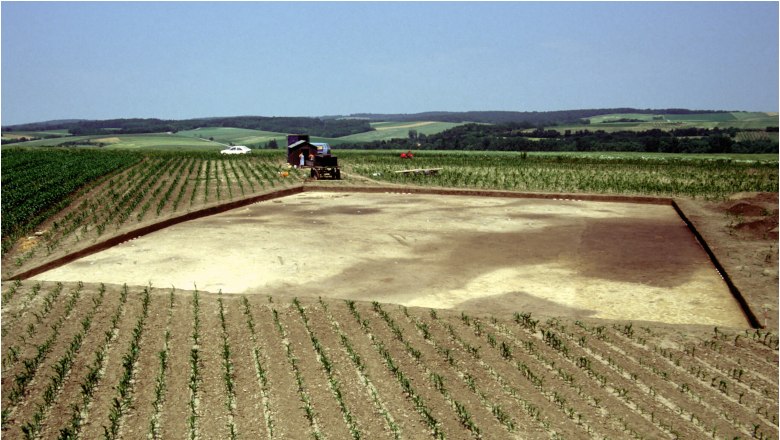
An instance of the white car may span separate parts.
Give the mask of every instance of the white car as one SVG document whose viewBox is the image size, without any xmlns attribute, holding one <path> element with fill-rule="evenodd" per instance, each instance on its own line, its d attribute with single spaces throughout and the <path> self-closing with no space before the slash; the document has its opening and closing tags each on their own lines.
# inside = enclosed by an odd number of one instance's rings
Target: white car
<svg viewBox="0 0 780 440">
<path fill-rule="evenodd" d="M 251 151 L 248 147 L 244 146 L 232 146 L 228 148 L 220 151 L 221 154 L 247 154 L 251 152 Z"/>
</svg>

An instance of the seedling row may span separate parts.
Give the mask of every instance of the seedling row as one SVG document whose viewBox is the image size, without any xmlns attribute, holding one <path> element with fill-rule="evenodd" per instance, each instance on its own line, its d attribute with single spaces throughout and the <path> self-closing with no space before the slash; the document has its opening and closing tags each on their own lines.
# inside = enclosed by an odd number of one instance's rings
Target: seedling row
<svg viewBox="0 0 780 440">
<path fill-rule="evenodd" d="M 100 179 L 83 188 L 54 211 L 48 213 L 29 228 L 19 224 L 18 231 L 26 231 L 27 237 L 21 237 L 19 232 L 11 238 L 19 240 L 13 261 L 16 268 L 22 270 L 33 257 L 51 259 L 131 229 L 206 207 L 247 197 L 300 182 L 298 170 L 293 170 L 293 176 L 282 177 L 278 161 L 260 157 L 226 157 L 198 155 L 164 155 L 137 156 L 136 161 L 118 165 Z M 8 208 L 8 212 L 15 212 L 13 206 Z M 11 244 L 3 244 L 10 249 Z M 15 219 L 9 218 L 9 224 Z M 37 226 L 35 232 L 31 228 Z"/>
<path fill-rule="evenodd" d="M 167 288 L 25 281 L 3 283 L 3 323 L 2 436 L 12 438 L 360 438 L 778 438 L 777 376 L 778 336 L 759 330 L 705 329 L 683 336 L 669 329 L 634 324 L 548 319 L 517 311 L 513 320 L 473 315 L 455 311 L 411 308 L 387 304 L 305 298 L 273 298 L 262 295 L 227 295 Z"/>
</svg>

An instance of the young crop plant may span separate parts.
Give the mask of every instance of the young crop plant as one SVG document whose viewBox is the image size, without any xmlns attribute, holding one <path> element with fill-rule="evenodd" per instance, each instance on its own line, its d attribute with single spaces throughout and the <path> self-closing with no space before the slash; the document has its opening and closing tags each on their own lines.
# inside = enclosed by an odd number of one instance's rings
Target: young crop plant
<svg viewBox="0 0 780 440">
<path fill-rule="evenodd" d="M 234 159 L 236 160 L 228 159 L 228 163 L 235 178 L 243 197 L 245 194 L 244 188 L 243 184 L 242 179 L 237 172 L 235 162 L 241 159 Z M 226 178 L 227 176 L 227 171 L 226 173 Z"/>
<path fill-rule="evenodd" d="M 186 160 L 182 159 L 174 169 L 171 174 L 175 176 L 168 187 L 166 191 L 158 202 L 156 210 L 156 215 L 159 216 L 162 211 L 164 207 L 168 202 L 172 193 L 178 186 L 181 174 L 186 168 Z M 164 181 L 163 183 L 160 187 L 164 186 Z"/>
<path fill-rule="evenodd" d="M 225 180 L 228 193 L 228 197 L 231 201 L 233 199 L 232 188 L 231 180 L 227 169 L 228 165 L 225 163 L 229 163 L 231 161 L 228 159 L 222 159 L 220 162 L 220 167 Z"/>
<path fill-rule="evenodd" d="M 221 185 L 222 187 L 221 180 L 219 174 L 219 170 L 221 166 L 222 161 L 215 161 L 214 166 L 214 177 L 216 193 L 216 197 L 218 201 L 221 200 Z M 228 189 L 229 187 L 229 182 L 228 184 Z"/>
<path fill-rule="evenodd" d="M 109 414 L 109 426 L 103 426 L 104 434 L 104 439 L 114 439 L 118 437 L 119 431 L 123 416 L 131 406 L 134 385 L 133 380 L 140 351 L 140 344 L 144 329 L 146 318 L 148 317 L 149 305 L 151 300 L 150 295 L 151 286 L 144 288 L 142 302 L 142 312 L 137 321 L 135 326 L 132 331 L 132 337 L 127 350 L 122 358 L 122 374 L 116 388 L 118 395 L 113 399 L 111 408 Z"/>
<path fill-rule="evenodd" d="M 153 202 L 157 197 L 169 181 L 164 179 L 160 182 L 149 196 L 145 198 L 145 202 L 142 206 L 140 211 L 136 217 L 139 222 L 143 219 L 146 213 L 151 206 Z"/>
<path fill-rule="evenodd" d="M 3 305 L 7 305 L 9 301 L 13 298 L 16 293 L 18 289 L 23 283 L 17 279 L 13 283 L 6 291 L 2 293 L 2 301 Z"/>
<path fill-rule="evenodd" d="M 155 397 L 152 403 L 152 415 L 150 420 L 148 437 L 155 440 L 161 439 L 161 432 L 160 419 L 161 409 L 166 391 L 166 375 L 168 374 L 170 349 L 169 345 L 171 336 L 171 327 L 175 297 L 175 288 L 171 288 L 169 295 L 169 302 L 166 326 L 164 338 L 163 347 L 158 353 L 159 365 L 159 370 L 155 382 Z"/>
<path fill-rule="evenodd" d="M 117 229 L 123 225 L 142 201 L 146 199 L 149 191 L 160 176 L 168 166 L 171 159 L 165 160 L 158 160 L 154 161 L 139 179 L 139 183 L 131 187 L 129 191 L 125 194 L 119 202 L 117 209 L 111 211 L 104 222 L 110 221 L 118 213 L 115 223 Z"/>
<path fill-rule="evenodd" d="M 121 152 L 94 151 L 80 150 L 12 150 L 3 151 L 2 204 L 3 219 L 2 226 L 2 252 L 3 256 L 11 249 L 18 239 L 26 235 L 45 220 L 68 205 L 78 194 L 77 190 L 117 170 L 128 167 L 140 160 L 140 155 Z M 31 162 L 37 165 L 31 167 Z"/>
<path fill-rule="evenodd" d="M 21 335 L 20 345 L 24 345 L 29 337 L 32 337 L 38 330 L 38 326 L 43 323 L 52 309 L 56 300 L 63 290 L 63 283 L 57 282 L 53 288 L 49 290 L 43 299 L 44 305 L 43 310 L 39 312 L 31 312 L 35 318 L 35 322 L 29 322 L 26 330 L 26 334 Z M 3 370 L 12 367 L 18 359 L 18 355 L 21 348 L 17 345 L 12 345 L 8 347 L 9 355 L 3 359 Z"/>
<path fill-rule="evenodd" d="M 2 415 L 2 429 L 6 429 L 9 417 L 20 403 L 22 399 L 26 394 L 27 387 L 33 379 L 38 373 L 38 368 L 51 350 L 60 333 L 60 329 L 73 310 L 77 301 L 80 297 L 83 284 L 79 283 L 76 289 L 72 290 L 65 308 L 65 313 L 62 315 L 50 326 L 51 332 L 49 336 L 46 340 L 35 347 L 35 353 L 34 357 L 22 360 L 23 366 L 23 370 L 17 373 L 12 380 L 12 386 L 11 390 L 8 394 L 8 400 L 3 404 Z"/>
<path fill-rule="evenodd" d="M 339 323 L 331 314 L 327 305 L 320 296 L 319 302 L 325 313 L 333 330 L 339 335 L 340 341 L 342 346 L 355 367 L 361 383 L 368 390 L 375 408 L 382 414 L 388 427 L 396 440 L 401 439 L 401 432 L 400 428 L 388 410 L 379 397 L 379 393 L 367 374 L 366 367 L 361 357 L 353 347 L 348 337 L 340 327 Z"/>
<path fill-rule="evenodd" d="M 43 402 L 38 404 L 31 420 L 21 425 L 21 430 L 25 438 L 32 439 L 37 437 L 42 428 L 42 423 L 49 409 L 56 399 L 63 386 L 66 377 L 69 373 L 73 365 L 73 362 L 82 345 L 84 338 L 91 327 L 93 318 L 102 303 L 104 297 L 105 289 L 101 289 L 92 308 L 80 323 L 81 327 L 80 331 L 74 335 L 70 342 L 66 351 L 57 361 L 53 367 L 54 371 L 54 375 L 50 376 L 47 388 L 43 392 Z"/>
<path fill-rule="evenodd" d="M 304 405 L 303 408 L 307 419 L 312 429 L 312 436 L 317 440 L 324 438 L 320 430 L 316 414 L 313 407 L 299 368 L 297 363 L 298 361 L 293 354 L 287 333 L 279 318 L 277 310 L 272 308 L 274 323 L 282 339 L 282 344 L 284 345 L 287 358 L 293 370 L 297 385 L 299 396 Z"/>
<path fill-rule="evenodd" d="M 255 327 L 254 320 L 251 313 L 251 306 L 246 296 L 243 296 L 242 301 L 244 307 L 243 311 L 247 320 L 247 325 L 250 331 L 250 336 L 252 344 L 252 350 L 256 374 L 260 384 L 263 406 L 263 415 L 266 427 L 271 438 L 274 438 L 274 429 L 275 423 L 273 419 L 270 405 L 269 392 L 270 387 L 268 382 L 267 371 L 262 362 L 264 358 L 260 350 Z"/>
<path fill-rule="evenodd" d="M 200 324 L 199 301 L 199 293 L 196 287 L 192 300 L 193 320 L 192 347 L 190 350 L 190 375 L 189 382 L 190 396 L 189 403 L 190 413 L 188 418 L 189 430 L 189 436 L 191 440 L 198 439 L 199 418 L 198 413 L 199 387 L 202 379 L 200 372 L 201 367 L 200 352 Z"/>
<path fill-rule="evenodd" d="M 293 303 L 300 315 L 313 346 L 318 355 L 318 358 L 323 368 L 326 373 L 331 390 L 339 405 L 343 417 L 348 426 L 351 435 L 354 440 L 358 440 L 363 437 L 352 414 L 347 407 L 343 399 L 340 385 L 334 374 L 332 362 L 323 348 L 315 334 L 311 328 L 304 309 L 301 305 L 297 298 L 293 298 Z"/>
<path fill-rule="evenodd" d="M 225 383 L 226 393 L 226 405 L 228 412 L 228 420 L 227 424 L 231 439 L 236 439 L 238 435 L 236 429 L 235 423 L 236 397 L 235 393 L 234 370 L 233 363 L 231 357 L 231 350 L 228 338 L 228 334 L 224 311 L 224 304 L 222 298 L 222 293 L 220 289 L 218 301 L 223 346 L 222 347 L 223 375 L 223 379 Z"/>
<path fill-rule="evenodd" d="M 410 399 L 430 430 L 434 438 L 439 439 L 445 439 L 445 434 L 441 430 L 439 421 L 434 417 L 423 398 L 415 390 L 411 382 L 400 368 L 396 364 L 391 354 L 385 347 L 383 343 L 370 331 L 370 327 L 367 319 L 363 321 L 355 305 L 354 301 L 347 300 L 345 301 L 353 316 L 369 337 L 374 347 L 382 357 L 388 370 L 395 376 L 404 391 L 406 397 Z"/>
<path fill-rule="evenodd" d="M 211 160 L 206 159 L 205 179 L 204 186 L 204 195 L 203 202 L 206 203 L 208 202 L 209 191 L 210 187 L 211 173 Z"/>
<path fill-rule="evenodd" d="M 189 205 L 192 206 L 194 205 L 196 197 L 198 193 L 198 189 L 203 178 L 199 176 L 201 176 L 203 169 L 204 162 L 208 162 L 201 159 L 196 159 L 195 161 L 197 164 L 197 170 L 194 175 L 194 180 L 193 189 L 190 195 Z"/>
<path fill-rule="evenodd" d="M 115 311 L 111 319 L 111 328 L 105 331 L 102 346 L 94 352 L 94 361 L 89 367 L 80 385 L 81 393 L 81 403 L 71 405 L 71 416 L 69 420 L 69 425 L 61 429 L 58 438 L 61 440 L 74 439 L 78 438 L 83 422 L 86 417 L 95 391 L 102 377 L 106 357 L 111 344 L 117 335 L 118 322 L 123 312 L 128 293 L 126 284 L 120 295 L 120 302 Z M 104 291 L 105 287 L 101 284 L 100 289 Z"/>
<path fill-rule="evenodd" d="M 190 176 L 192 176 L 194 171 L 197 160 L 193 157 L 189 158 L 186 166 L 185 167 L 184 176 L 182 184 L 179 186 L 179 190 L 176 197 L 173 202 L 172 209 L 175 213 L 176 212 L 186 192 L 189 187 Z"/>
<path fill-rule="evenodd" d="M 468 372 L 461 368 L 452 355 L 452 350 L 444 347 L 431 335 L 431 326 L 424 322 L 420 319 L 409 314 L 405 313 L 409 321 L 414 324 L 428 342 L 433 345 L 436 350 L 458 374 L 468 388 L 476 394 L 483 406 L 490 410 L 499 422 L 510 432 L 514 431 L 515 423 L 513 419 L 505 412 L 501 409 L 500 405 L 491 402 L 489 396 L 478 388 L 474 377 Z M 431 377 L 434 383 L 434 387 L 444 394 L 445 393 L 443 379 L 439 374 L 432 372 Z M 430 314 L 434 320 L 438 320 L 435 312 Z M 509 356 L 511 359 L 511 351 L 509 351 Z M 506 345 L 503 341 L 502 348 Z M 468 425 L 473 425 L 473 422 Z M 473 427 L 477 429 L 475 425 Z"/>
<path fill-rule="evenodd" d="M 241 160 L 231 164 L 239 169 L 241 173 L 241 177 L 239 177 L 237 173 L 236 176 L 240 184 L 242 181 L 246 181 L 249 186 L 252 193 L 255 192 L 254 184 L 252 180 L 251 172 L 247 170 L 247 165 L 246 160 Z M 243 193 L 243 189 L 242 187 L 242 195 Z"/>
</svg>

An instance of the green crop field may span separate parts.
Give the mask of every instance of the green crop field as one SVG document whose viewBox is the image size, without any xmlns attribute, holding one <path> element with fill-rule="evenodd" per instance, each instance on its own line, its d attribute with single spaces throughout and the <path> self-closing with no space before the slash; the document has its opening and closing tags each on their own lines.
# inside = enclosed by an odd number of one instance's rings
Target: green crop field
<svg viewBox="0 0 780 440">
<path fill-rule="evenodd" d="M 685 114 L 662 114 L 656 115 L 628 113 L 599 115 L 589 118 L 590 124 L 568 124 L 557 126 L 548 126 L 547 129 L 554 129 L 560 132 L 567 130 L 575 131 L 580 130 L 602 130 L 606 132 L 627 131 L 642 131 L 654 129 L 669 130 L 693 127 L 715 129 L 713 128 L 764 129 L 770 126 L 778 127 L 778 113 L 752 112 L 724 112 L 722 113 Z M 625 119 L 637 121 L 625 122 L 616 122 Z"/>
<path fill-rule="evenodd" d="M 339 138 L 327 140 L 335 145 L 348 142 L 368 142 L 401 138 L 407 138 L 410 130 L 414 130 L 421 134 L 429 135 L 438 133 L 462 124 L 457 123 L 421 121 L 419 122 L 380 122 L 371 124 L 375 131 L 356 134 Z"/>
<path fill-rule="evenodd" d="M 177 135 L 204 139 L 212 139 L 217 142 L 225 144 L 231 143 L 235 145 L 257 146 L 258 145 L 263 146 L 272 140 L 276 140 L 279 145 L 284 145 L 286 141 L 286 134 L 282 133 L 240 128 L 224 127 L 204 127 L 196 129 L 178 132 Z"/>
<path fill-rule="evenodd" d="M 4 132 L 2 134 L 2 139 L 17 139 L 21 137 L 28 137 L 26 138 L 34 137 L 57 136 L 70 136 L 70 133 L 66 130 L 50 130 L 46 131 L 26 131 Z"/>
<path fill-rule="evenodd" d="M 409 167 L 409 163 L 397 159 L 396 152 L 349 152 L 340 155 L 354 173 L 393 183 L 413 185 L 539 192 L 620 194 L 721 198 L 735 192 L 746 191 L 778 192 L 777 155 L 764 155 L 759 159 L 754 155 L 714 155 L 708 156 L 660 154 L 610 154 L 600 153 L 585 155 L 581 153 L 565 154 L 533 154 L 494 152 L 475 152 L 468 154 L 461 152 L 422 151 L 415 155 L 413 168 L 442 168 L 436 176 L 396 173 Z"/>
<path fill-rule="evenodd" d="M 146 149 L 167 151 L 196 150 L 220 150 L 225 146 L 206 140 L 173 134 L 124 134 L 122 135 L 107 135 L 73 136 L 32 141 L 7 145 L 3 148 L 60 146 L 64 144 L 68 146 L 95 148 L 101 147 L 108 149 L 133 150 Z"/>
<path fill-rule="evenodd" d="M 218 150 L 229 144 L 250 146 L 256 148 L 264 148 L 271 140 L 275 140 L 281 148 L 286 145 L 286 133 L 227 127 L 205 127 L 169 134 L 165 133 L 76 136 L 37 140 L 14 144 L 14 146 L 25 147 L 58 146 L 64 144 L 83 147 L 101 147 L 115 149 L 190 150 Z M 407 138 L 410 130 L 416 130 L 418 133 L 428 135 L 437 133 L 462 124 L 424 121 L 423 122 L 385 123 L 373 123 L 374 131 L 337 138 L 312 137 L 312 142 L 325 142 L 335 145 L 346 143 L 357 143 L 398 138 Z M 17 137 L 23 133 L 7 133 L 8 138 Z M 37 136 L 48 133 L 52 135 L 56 132 L 40 132 Z M 60 131 L 55 134 L 66 135 L 68 132 Z M 29 136 L 34 136 L 32 132 L 24 132 Z"/>
</svg>

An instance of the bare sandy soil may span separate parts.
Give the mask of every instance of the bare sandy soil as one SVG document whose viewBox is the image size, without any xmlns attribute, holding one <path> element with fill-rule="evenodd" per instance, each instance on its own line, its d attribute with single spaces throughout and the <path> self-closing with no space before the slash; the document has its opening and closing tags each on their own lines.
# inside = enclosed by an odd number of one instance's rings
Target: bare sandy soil
<svg viewBox="0 0 780 440">
<path fill-rule="evenodd" d="M 745 316 L 698 243 L 671 206 L 606 202 L 486 198 L 460 196 L 307 192 L 294 196 L 255 204 L 218 215 L 176 225 L 36 276 L 40 280 L 90 281 L 179 288 L 279 296 L 316 296 L 370 300 L 414 306 L 450 308 L 503 316 L 519 311 L 561 316 L 653 321 L 677 324 L 701 324 L 747 328 Z"/>
</svg>

